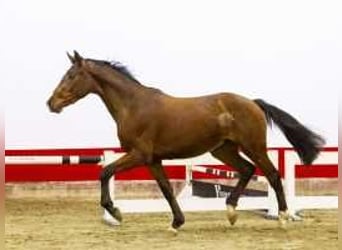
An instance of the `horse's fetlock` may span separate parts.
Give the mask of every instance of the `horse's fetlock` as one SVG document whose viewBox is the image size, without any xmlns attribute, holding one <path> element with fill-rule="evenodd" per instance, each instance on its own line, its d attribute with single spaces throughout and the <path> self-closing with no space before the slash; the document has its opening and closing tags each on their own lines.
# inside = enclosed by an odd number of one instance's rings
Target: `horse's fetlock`
<svg viewBox="0 0 342 250">
<path fill-rule="evenodd" d="M 104 200 L 105 201 L 101 201 L 101 206 L 106 209 L 108 210 L 108 209 L 113 207 L 113 202 L 112 201 Z"/>
</svg>

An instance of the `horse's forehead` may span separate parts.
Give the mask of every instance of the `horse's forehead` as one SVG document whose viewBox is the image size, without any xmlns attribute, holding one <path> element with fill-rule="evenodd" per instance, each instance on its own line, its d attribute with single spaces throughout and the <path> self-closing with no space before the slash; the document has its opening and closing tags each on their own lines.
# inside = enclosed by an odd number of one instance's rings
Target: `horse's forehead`
<svg viewBox="0 0 342 250">
<path fill-rule="evenodd" d="M 76 73 L 76 68 L 74 65 L 72 66 L 66 71 L 65 76 L 69 76 L 75 73 Z"/>
<path fill-rule="evenodd" d="M 68 85 L 70 85 L 70 80 L 74 70 L 73 67 L 70 67 L 65 73 L 57 86 L 55 90 L 57 91 L 61 91 L 62 90 Z"/>
<path fill-rule="evenodd" d="M 76 73 L 77 68 L 76 70 L 75 66 L 71 66 L 65 73 L 62 79 L 61 84 L 67 84 L 71 81 L 68 80 L 72 79 L 77 72 Z"/>
</svg>

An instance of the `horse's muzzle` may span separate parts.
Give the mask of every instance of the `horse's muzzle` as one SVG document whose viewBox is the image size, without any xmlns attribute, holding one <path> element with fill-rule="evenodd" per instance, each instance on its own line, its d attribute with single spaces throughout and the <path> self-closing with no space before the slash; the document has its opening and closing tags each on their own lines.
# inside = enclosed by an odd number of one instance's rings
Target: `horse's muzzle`
<svg viewBox="0 0 342 250">
<path fill-rule="evenodd" d="M 51 97 L 47 102 L 47 106 L 48 106 L 50 111 L 54 113 L 60 113 L 62 110 L 62 108 L 59 108 L 58 105 L 55 104 L 55 101 L 54 103 Z"/>
</svg>

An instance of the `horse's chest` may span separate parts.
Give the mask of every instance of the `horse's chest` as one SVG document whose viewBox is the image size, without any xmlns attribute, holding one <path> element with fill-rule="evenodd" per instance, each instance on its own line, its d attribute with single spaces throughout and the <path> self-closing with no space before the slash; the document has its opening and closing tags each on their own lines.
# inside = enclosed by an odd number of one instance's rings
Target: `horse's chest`
<svg viewBox="0 0 342 250">
<path fill-rule="evenodd" d="M 138 138 L 140 137 L 142 129 L 140 125 L 139 127 L 137 122 L 130 121 L 132 122 L 123 121 L 123 122 L 118 123 L 118 137 L 120 141 L 122 146 L 126 147 L 130 147 L 134 145 Z"/>
<path fill-rule="evenodd" d="M 120 141 L 122 146 L 126 146 L 126 147 L 133 143 L 134 135 L 135 134 L 134 131 L 127 128 L 122 128 L 118 127 L 118 137 Z"/>
</svg>

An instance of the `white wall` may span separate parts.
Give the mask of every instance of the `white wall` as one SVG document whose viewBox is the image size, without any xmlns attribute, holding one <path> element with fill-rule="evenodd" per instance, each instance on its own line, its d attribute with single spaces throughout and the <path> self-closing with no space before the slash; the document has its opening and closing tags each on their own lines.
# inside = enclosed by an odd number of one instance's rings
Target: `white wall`
<svg viewBox="0 0 342 250">
<path fill-rule="evenodd" d="M 1 82 L 5 103 L 6 148 L 88 147 L 107 146 L 118 146 L 114 124 L 99 99 L 92 95 L 67 109 L 60 115 L 50 114 L 45 104 L 47 99 L 69 66 L 65 52 L 76 49 L 86 57 L 110 60 L 115 59 L 126 63 L 140 81 L 174 95 L 192 96 L 224 91 L 234 92 L 254 98 L 262 98 L 282 108 L 292 114 L 305 124 L 326 137 L 329 146 L 337 146 L 338 120 L 338 87 L 342 81 L 342 22 L 340 1 L 192 1 L 126 1 L 84 1 L 2 0 L 0 4 L 1 28 L 2 32 L 0 53 Z M 271 146 L 287 146 L 285 139 L 276 131 L 269 131 L 269 141 Z"/>
</svg>

